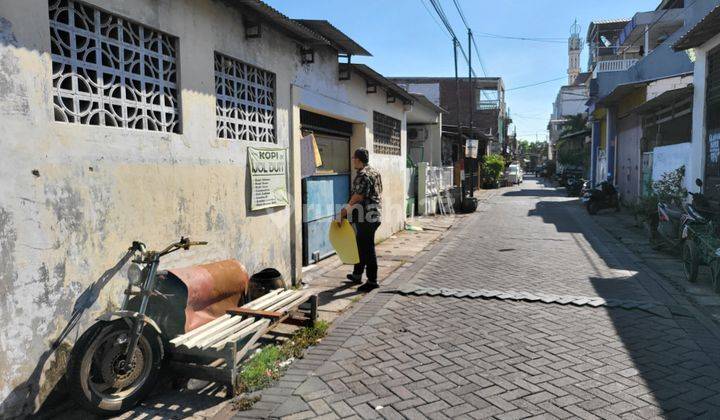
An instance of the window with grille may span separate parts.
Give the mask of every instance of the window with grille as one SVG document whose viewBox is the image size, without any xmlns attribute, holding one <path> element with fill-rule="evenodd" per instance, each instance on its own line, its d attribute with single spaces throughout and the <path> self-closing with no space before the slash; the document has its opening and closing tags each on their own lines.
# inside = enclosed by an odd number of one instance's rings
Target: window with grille
<svg viewBox="0 0 720 420">
<path fill-rule="evenodd" d="M 218 137 L 224 139 L 254 141 L 276 143 L 275 128 L 275 74 L 215 52 L 216 119 L 216 132 Z"/>
<path fill-rule="evenodd" d="M 374 152 L 382 154 L 397 155 L 401 155 L 401 121 L 378 112 L 374 112 L 373 125 L 373 130 L 374 142 L 373 144 Z"/>
<path fill-rule="evenodd" d="M 49 13 L 53 70 L 54 106 L 55 120 L 70 123 L 127 128 L 141 130 L 178 133 L 180 129 L 177 70 L 177 38 L 73 0 L 49 0 Z"/>
</svg>

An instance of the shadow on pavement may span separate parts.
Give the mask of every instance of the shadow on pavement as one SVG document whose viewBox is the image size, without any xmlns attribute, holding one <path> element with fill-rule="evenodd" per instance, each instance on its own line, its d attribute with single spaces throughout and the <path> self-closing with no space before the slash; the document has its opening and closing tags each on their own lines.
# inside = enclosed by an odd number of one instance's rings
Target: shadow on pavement
<svg viewBox="0 0 720 420">
<path fill-rule="evenodd" d="M 655 308 L 656 314 L 636 309 L 629 310 L 618 307 L 605 309 L 623 348 L 609 350 L 608 359 L 610 365 L 607 373 L 612 379 L 612 392 L 606 399 L 618 398 L 632 404 L 638 398 L 656 407 L 643 414 L 644 418 L 659 417 L 672 419 L 697 418 L 720 418 L 720 388 L 717 380 L 720 376 L 720 344 L 685 308 L 668 305 Z M 590 278 L 599 296 L 609 299 L 618 297 L 614 290 L 607 287 L 615 283 L 631 283 L 640 281 L 634 276 L 616 279 Z M 618 361 L 629 357 L 633 367 L 612 372 L 613 366 L 621 366 Z"/>
<path fill-rule="evenodd" d="M 553 189 L 521 189 L 523 190 L 509 191 L 504 193 L 501 195 L 508 197 L 566 197 L 565 192 Z"/>
<path fill-rule="evenodd" d="M 608 350 L 607 361 L 611 365 L 598 381 L 607 382 L 607 374 L 612 378 L 604 394 L 598 394 L 599 398 L 616 403 L 623 400 L 629 404 L 644 405 L 643 400 L 656 408 L 654 412 L 651 408 L 643 417 L 690 418 L 701 416 L 720 419 L 720 341 L 688 310 L 678 306 L 674 299 L 653 276 L 639 269 L 636 263 L 618 245 L 614 238 L 600 234 L 594 220 L 579 207 L 576 201 L 538 201 L 534 209 L 528 210 L 528 216 L 541 218 L 544 223 L 553 224 L 558 232 L 574 233 L 582 236 L 608 268 L 628 271 L 628 277 L 592 277 L 588 280 L 600 298 L 636 301 L 654 301 L 662 304 L 656 313 L 635 309 L 630 310 L 619 307 L 604 308 L 623 347 Z M 538 194 L 538 190 L 527 190 L 526 194 L 511 192 L 505 195 L 560 196 L 559 192 Z M 615 361 L 631 359 L 632 368 Z M 613 371 L 612 365 L 618 366 L 619 371 Z"/>
</svg>

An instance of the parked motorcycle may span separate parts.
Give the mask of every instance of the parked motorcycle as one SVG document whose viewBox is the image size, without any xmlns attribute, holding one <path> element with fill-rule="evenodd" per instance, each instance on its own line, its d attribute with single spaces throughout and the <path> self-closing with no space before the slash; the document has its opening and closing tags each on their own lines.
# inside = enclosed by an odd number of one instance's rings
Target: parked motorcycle
<svg viewBox="0 0 720 420">
<path fill-rule="evenodd" d="M 602 181 L 598 186 L 584 193 L 581 200 L 590 215 L 595 215 L 599 210 L 613 208 L 620 212 L 620 198 L 619 193 L 615 187 L 610 183 L 606 181 Z"/>
<path fill-rule="evenodd" d="M 579 177 L 569 177 L 566 183 L 566 192 L 567 196 L 578 197 L 576 196 L 581 196 L 581 191 L 586 181 Z"/>
<path fill-rule="evenodd" d="M 686 213 L 684 217 L 681 236 L 683 240 L 683 250 L 682 254 L 683 266 L 688 281 L 696 283 L 700 264 L 709 265 L 713 287 L 716 292 L 720 292 L 720 226 L 718 222 L 719 210 L 712 207 L 701 193 L 690 193 L 693 198 L 693 203 L 686 205 Z M 697 179 L 695 184 L 702 187 L 702 181 Z"/>
<path fill-rule="evenodd" d="M 134 241 L 130 249 L 135 255 L 133 263 L 145 266 L 133 265 L 129 271 L 129 279 L 121 310 L 103 316 L 82 335 L 73 348 L 69 362 L 67 376 L 71 394 L 84 408 L 102 415 L 118 414 L 136 405 L 150 392 L 157 381 L 164 357 L 163 339 L 168 339 L 156 320 L 147 315 L 150 298 L 164 297 L 158 284 L 158 268 L 161 258 L 180 249 L 187 250 L 194 246 L 207 244 L 207 242 L 192 242 L 186 237 L 160 251 L 148 251 L 143 243 Z"/>
<path fill-rule="evenodd" d="M 657 202 L 657 212 L 651 217 L 650 224 L 651 233 L 650 238 L 651 245 L 656 248 L 668 247 L 672 249 L 678 248 L 682 244 L 683 240 L 681 236 L 683 226 L 687 218 L 687 208 L 679 209 L 667 203 Z"/>
</svg>

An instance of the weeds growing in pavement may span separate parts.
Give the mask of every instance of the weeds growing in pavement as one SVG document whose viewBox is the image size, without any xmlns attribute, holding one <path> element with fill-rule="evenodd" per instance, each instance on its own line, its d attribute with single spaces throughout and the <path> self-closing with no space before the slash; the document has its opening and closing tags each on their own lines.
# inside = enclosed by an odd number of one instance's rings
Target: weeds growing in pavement
<svg viewBox="0 0 720 420">
<path fill-rule="evenodd" d="M 240 394 L 255 391 L 266 387 L 275 380 L 281 377 L 284 371 L 294 359 L 302 358 L 306 349 L 319 341 L 326 335 L 329 325 L 326 321 L 318 320 L 313 327 L 306 327 L 297 331 L 284 343 L 277 345 L 269 345 L 261 349 L 251 356 L 241 371 L 235 391 Z M 253 406 L 255 401 L 250 402 L 251 399 L 241 397 L 238 404 L 234 404 L 237 408 L 246 410 Z"/>
</svg>

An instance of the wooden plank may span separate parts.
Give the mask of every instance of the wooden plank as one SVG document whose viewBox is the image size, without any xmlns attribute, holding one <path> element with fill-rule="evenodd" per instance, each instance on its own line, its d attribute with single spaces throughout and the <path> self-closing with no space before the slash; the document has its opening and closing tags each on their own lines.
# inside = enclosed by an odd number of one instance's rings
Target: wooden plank
<svg viewBox="0 0 720 420">
<path fill-rule="evenodd" d="M 233 336 L 237 333 L 241 333 L 254 324 L 257 320 L 253 318 L 249 318 L 244 320 L 240 323 L 222 332 L 222 334 L 218 334 L 214 336 L 208 338 L 201 343 L 196 344 L 196 346 L 205 349 L 211 347 L 220 342 L 224 342 L 229 341 L 229 337 Z"/>
<path fill-rule="evenodd" d="M 225 384 L 230 384 L 230 378 L 226 369 L 218 367 L 208 366 L 197 364 L 191 364 L 173 361 L 169 361 L 168 365 L 172 372 L 180 376 L 218 382 Z"/>
<path fill-rule="evenodd" d="M 307 293 L 301 292 L 296 292 L 291 296 L 282 300 L 266 309 L 264 310 L 272 311 L 276 311 L 280 308 L 283 308 L 287 306 L 291 306 L 295 302 L 299 300 L 305 299 Z"/>
<path fill-rule="evenodd" d="M 240 362 L 245 355 L 255 343 L 255 342 L 265 334 L 268 329 L 270 325 L 270 321 L 266 319 L 256 322 L 258 329 L 248 342 L 246 342 L 240 350 L 236 353 L 235 358 L 236 364 L 235 368 L 237 368 L 237 363 Z"/>
<path fill-rule="evenodd" d="M 222 353 L 207 349 L 205 350 L 196 347 L 188 348 L 181 346 L 172 349 L 171 352 L 172 354 L 176 354 L 184 356 L 191 358 L 195 361 L 200 360 L 206 360 L 209 358 L 213 358 L 224 357 Z"/>
<path fill-rule="evenodd" d="M 243 308 L 235 308 L 227 310 L 228 314 L 235 315 L 266 318 L 272 319 L 276 319 L 280 318 L 283 314 L 278 312 L 274 312 L 259 310 Z"/>
<path fill-rule="evenodd" d="M 213 323 L 220 322 L 231 317 L 230 315 L 226 314 L 191 331 L 181 335 L 177 337 L 170 341 L 171 344 L 178 345 L 207 329 L 212 327 Z"/>
<path fill-rule="evenodd" d="M 229 337 L 224 342 L 216 344 L 213 348 L 217 351 L 221 351 L 228 343 L 232 342 L 236 342 L 241 339 L 247 336 L 248 332 L 253 331 L 257 329 L 263 333 L 267 330 L 267 325 L 269 327 L 270 321 L 266 319 L 261 320 L 256 320 L 256 323 L 252 324 L 248 331 L 241 331 Z"/>
<path fill-rule="evenodd" d="M 298 299 L 289 303 L 284 307 L 280 309 L 276 310 L 279 312 L 285 313 L 289 312 L 293 310 L 297 310 L 299 307 L 310 299 L 311 295 L 304 293 Z"/>
<path fill-rule="evenodd" d="M 295 293 L 296 292 L 292 290 L 284 291 L 271 299 L 262 303 L 263 304 L 253 306 L 249 309 L 265 310 L 277 302 L 282 300 Z"/>
<path fill-rule="evenodd" d="M 249 302 L 242 306 L 243 307 L 250 308 L 261 304 L 276 296 L 285 291 L 284 289 L 275 289 L 262 296 L 261 297 Z"/>
<path fill-rule="evenodd" d="M 197 343 L 202 342 L 206 338 L 210 336 L 214 335 L 227 329 L 243 321 L 241 317 L 231 317 L 221 322 L 211 322 L 216 325 L 214 325 L 210 328 L 200 333 L 195 335 L 188 340 L 183 343 L 182 346 L 189 347 L 193 347 L 197 345 Z"/>
</svg>

